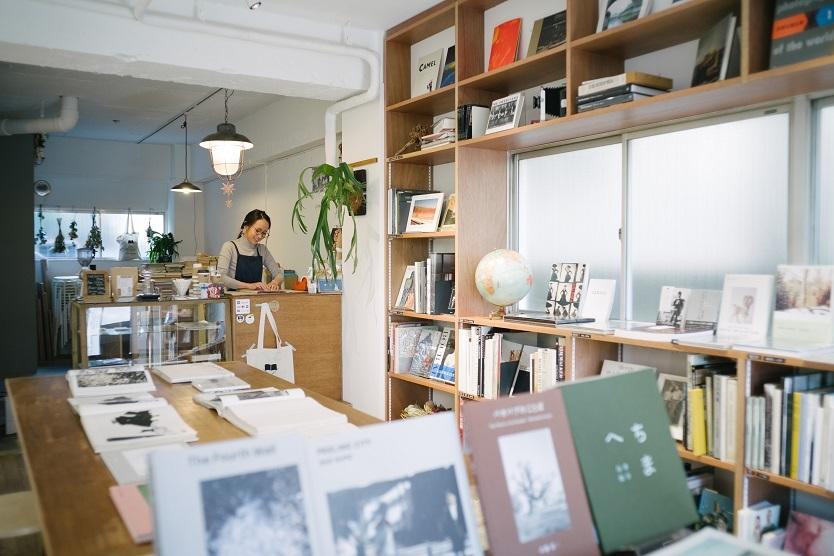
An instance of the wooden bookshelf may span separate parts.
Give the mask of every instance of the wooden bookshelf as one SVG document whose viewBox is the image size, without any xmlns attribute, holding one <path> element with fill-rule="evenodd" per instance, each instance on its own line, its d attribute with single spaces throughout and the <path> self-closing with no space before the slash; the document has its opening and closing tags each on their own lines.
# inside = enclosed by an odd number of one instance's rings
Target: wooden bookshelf
<svg viewBox="0 0 834 556">
<path fill-rule="evenodd" d="M 442 231 L 430 232 L 416 232 L 391 235 L 390 234 L 389 239 L 425 239 L 448 238 L 454 238 L 457 233 L 453 230 L 440 230 Z"/>
<path fill-rule="evenodd" d="M 456 231 L 388 236 L 385 265 L 388 276 L 388 300 L 397 293 L 404 268 L 430 253 L 436 240 L 453 239 L 456 256 L 456 315 L 426 315 L 386 308 L 387 322 L 451 323 L 457 330 L 473 325 L 490 326 L 503 331 L 536 333 L 541 343 L 564 337 L 567 381 L 598 375 L 604 359 L 622 360 L 624 351 L 656 350 L 680 354 L 713 354 L 736 362 L 736 454 L 743 454 L 746 399 L 751 388 L 755 394 L 763 382 L 798 369 L 834 371 L 834 361 L 759 355 L 754 353 L 621 337 L 547 325 L 489 319 L 494 308 L 479 295 L 471 278 L 480 259 L 494 249 L 507 247 L 510 232 L 507 214 L 511 158 L 516 152 L 544 148 L 568 142 L 756 108 L 764 109 L 784 103 L 794 96 L 834 90 L 834 55 L 768 70 L 773 0 L 689 0 L 619 27 L 597 33 L 598 1 L 567 0 L 567 42 L 492 71 L 487 71 L 483 44 L 493 30 L 485 28 L 485 11 L 501 4 L 503 0 L 448 0 L 389 30 L 385 38 L 385 102 L 387 186 L 438 190 L 432 179 L 434 166 L 454 164 L 453 191 L 458 197 Z M 628 59 L 696 39 L 731 11 L 740 25 L 741 73 L 738 77 L 578 114 L 575 98 L 581 81 L 622 73 Z M 567 116 L 423 151 L 394 156 L 416 124 L 428 122 L 465 104 L 489 104 L 492 100 L 558 79 L 566 79 L 568 91 Z M 745 470 L 742 464 L 694 454 L 678 444 L 678 453 L 683 460 L 704 464 L 730 474 L 736 511 L 766 498 L 789 505 L 794 490 L 829 500 L 834 499 L 830 491 L 777 475 Z M 456 43 L 456 84 L 410 99 L 410 47 L 418 42 L 453 26 Z M 456 386 L 404 375 L 385 374 L 389 418 L 397 418 L 405 404 L 426 402 L 437 392 L 453 395 L 459 419 L 460 403 L 484 399 L 462 393 Z"/>
</svg>

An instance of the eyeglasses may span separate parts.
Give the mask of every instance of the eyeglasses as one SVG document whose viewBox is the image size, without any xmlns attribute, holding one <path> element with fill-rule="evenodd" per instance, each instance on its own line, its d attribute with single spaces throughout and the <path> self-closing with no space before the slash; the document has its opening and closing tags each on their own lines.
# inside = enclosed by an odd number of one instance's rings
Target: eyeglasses
<svg viewBox="0 0 834 556">
<path fill-rule="evenodd" d="M 255 235 L 262 237 L 268 237 L 269 235 L 269 230 L 264 230 L 256 228 L 253 230 Z"/>
</svg>

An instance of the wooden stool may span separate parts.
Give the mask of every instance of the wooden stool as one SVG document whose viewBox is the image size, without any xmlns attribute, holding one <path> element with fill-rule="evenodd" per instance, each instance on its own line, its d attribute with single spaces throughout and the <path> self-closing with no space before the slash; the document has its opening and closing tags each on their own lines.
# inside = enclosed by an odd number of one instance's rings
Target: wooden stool
<svg viewBox="0 0 834 556">
<path fill-rule="evenodd" d="M 7 555 L 30 555 L 43 553 L 43 546 L 40 534 L 40 525 L 37 505 L 34 494 L 30 491 L 22 491 L 0 495 L 0 553 Z"/>
</svg>

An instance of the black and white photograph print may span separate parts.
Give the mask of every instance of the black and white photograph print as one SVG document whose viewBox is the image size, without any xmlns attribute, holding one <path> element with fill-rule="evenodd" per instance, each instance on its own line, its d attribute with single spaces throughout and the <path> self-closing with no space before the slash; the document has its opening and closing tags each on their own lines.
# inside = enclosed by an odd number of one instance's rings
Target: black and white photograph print
<svg viewBox="0 0 834 556">
<path fill-rule="evenodd" d="M 663 373 L 660 373 L 658 377 L 658 384 L 661 396 L 669 418 L 670 426 L 670 430 L 674 439 L 683 441 L 683 426 L 685 415 L 687 384 L 687 380 L 685 377 Z"/>
<path fill-rule="evenodd" d="M 523 104 L 524 95 L 521 93 L 517 93 L 497 100 L 492 102 L 486 128 L 485 134 L 493 133 L 516 127 L 520 120 Z"/>
<path fill-rule="evenodd" d="M 648 4 L 648 0 L 606 0 L 606 8 L 598 31 L 602 31 L 611 28 L 616 27 L 634 20 L 645 14 L 645 8 L 644 4 Z"/>
<path fill-rule="evenodd" d="M 661 291 L 659 309 L 656 324 L 678 327 L 681 327 L 684 321 L 690 290 L 685 288 L 677 288 L 669 286 L 664 286 Z"/>
<path fill-rule="evenodd" d="M 122 385 L 130 385 L 147 384 L 148 380 L 147 375 L 144 369 L 140 368 L 141 369 L 113 371 L 96 370 L 80 372 L 77 376 L 77 383 L 79 388 L 91 388 Z"/>
<path fill-rule="evenodd" d="M 450 466 L 426 471 L 364 486 L 331 492 L 327 496 L 336 552 L 340 556 L 458 556 L 475 554 L 470 542 L 454 467 Z"/>
<path fill-rule="evenodd" d="M 560 266 L 562 267 L 562 272 L 560 280 L 562 282 L 575 282 L 577 279 L 577 263 L 564 263 Z"/>
<path fill-rule="evenodd" d="M 506 483 L 512 503 L 512 509 L 519 542 L 526 543 L 571 528 L 570 514 L 562 477 L 549 428 L 540 428 L 531 430 L 499 436 L 498 443 Z"/>
<path fill-rule="evenodd" d="M 298 467 L 294 465 L 284 467 L 234 476 L 202 481 L 200 488 L 205 528 L 206 553 L 212 556 L 277 554 L 299 556 L 312 555 Z"/>
</svg>

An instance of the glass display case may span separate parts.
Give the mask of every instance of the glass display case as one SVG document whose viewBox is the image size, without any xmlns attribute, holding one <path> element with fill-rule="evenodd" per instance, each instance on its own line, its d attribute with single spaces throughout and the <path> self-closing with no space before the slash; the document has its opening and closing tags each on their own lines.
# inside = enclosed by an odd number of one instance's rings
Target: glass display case
<svg viewBox="0 0 834 556">
<path fill-rule="evenodd" d="M 72 304 L 72 351 L 74 368 L 130 364 L 155 365 L 178 362 L 207 361 L 225 361 L 230 354 L 227 338 L 227 324 L 229 320 L 229 301 L 225 299 L 204 299 L 87 303 L 78 300 Z"/>
</svg>

